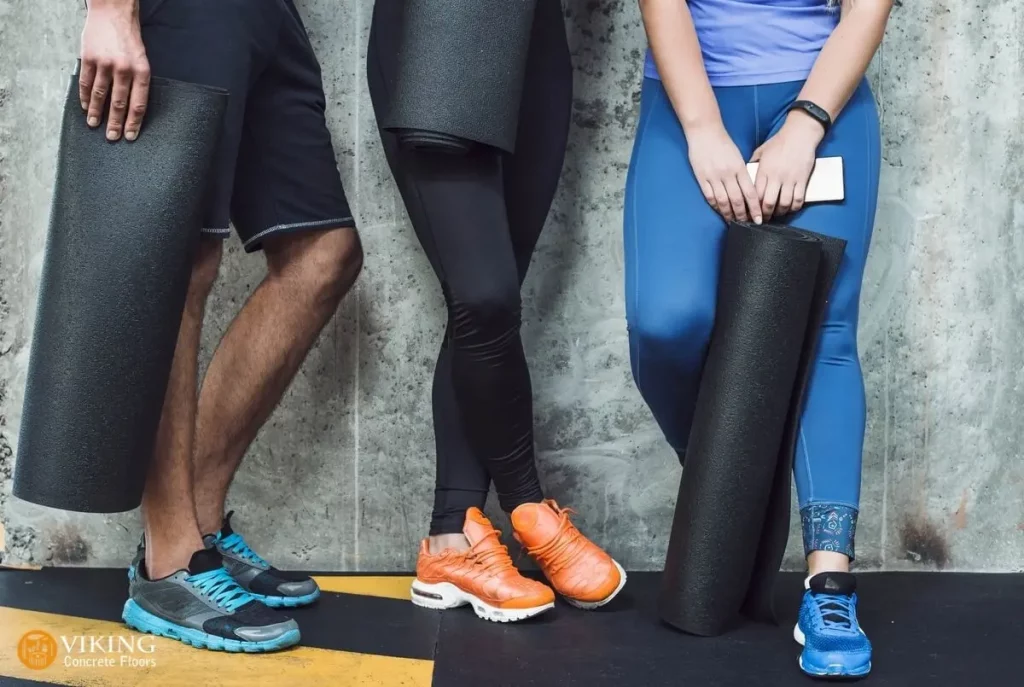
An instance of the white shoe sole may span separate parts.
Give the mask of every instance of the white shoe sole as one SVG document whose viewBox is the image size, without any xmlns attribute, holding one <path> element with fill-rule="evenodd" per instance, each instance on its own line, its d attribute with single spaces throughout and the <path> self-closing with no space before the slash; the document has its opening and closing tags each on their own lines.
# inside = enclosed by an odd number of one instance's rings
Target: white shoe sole
<svg viewBox="0 0 1024 687">
<path fill-rule="evenodd" d="M 620 575 L 620 583 L 612 593 L 604 599 L 594 602 L 589 602 L 573 599 L 563 595 L 566 602 L 574 606 L 583 610 L 593 610 L 601 607 L 609 603 L 619 594 L 626 584 L 627 578 L 626 573 L 619 563 L 612 560 Z"/>
<path fill-rule="evenodd" d="M 452 609 L 466 605 L 471 605 L 476 615 L 482 619 L 494 622 L 516 622 L 536 616 L 554 607 L 554 602 L 535 607 L 520 609 L 507 609 L 497 608 L 447 582 L 431 584 L 422 582 L 417 579 L 411 585 L 410 597 L 413 604 L 425 608 L 436 610 Z"/>
</svg>

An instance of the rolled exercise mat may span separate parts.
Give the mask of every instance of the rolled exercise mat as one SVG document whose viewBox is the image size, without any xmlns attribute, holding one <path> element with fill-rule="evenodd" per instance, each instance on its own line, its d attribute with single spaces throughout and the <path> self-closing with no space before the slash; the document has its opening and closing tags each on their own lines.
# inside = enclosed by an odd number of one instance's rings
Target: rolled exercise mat
<svg viewBox="0 0 1024 687">
<path fill-rule="evenodd" d="M 798 394 L 802 368 L 814 359 L 804 353 L 808 341 L 817 341 L 817 334 L 809 331 L 820 319 L 827 297 L 818 297 L 819 290 L 833 282 L 818 276 L 826 268 L 825 244 L 837 243 L 841 255 L 844 241 L 786 227 L 730 223 L 725 238 L 718 288 L 715 323 L 702 376 L 670 538 L 659 600 L 659 614 L 666 623 L 690 633 L 710 636 L 722 633 L 736 620 L 747 597 L 768 514 L 783 443 Z"/>
<path fill-rule="evenodd" d="M 193 249 L 201 231 L 205 196 L 227 102 L 227 91 L 152 77 L 147 111 L 139 138 L 133 143 L 105 141 L 105 127 L 88 128 L 78 100 L 77 75 L 71 79 L 64 108 L 57 169 L 12 492 L 25 501 L 67 510 L 106 513 L 128 511 L 139 505 L 163 403 L 190 276 Z"/>
<path fill-rule="evenodd" d="M 403 146 L 458 151 L 465 150 L 467 141 L 488 145 L 509 152 L 514 152 L 522 91 L 536 0 L 377 0 L 388 6 L 375 11 L 375 25 L 387 13 L 396 17 L 398 25 L 378 26 L 376 31 L 397 31 L 397 69 L 389 111 L 381 117 L 383 128 L 395 132 Z M 386 12 L 400 3 L 401 12 Z"/>
</svg>

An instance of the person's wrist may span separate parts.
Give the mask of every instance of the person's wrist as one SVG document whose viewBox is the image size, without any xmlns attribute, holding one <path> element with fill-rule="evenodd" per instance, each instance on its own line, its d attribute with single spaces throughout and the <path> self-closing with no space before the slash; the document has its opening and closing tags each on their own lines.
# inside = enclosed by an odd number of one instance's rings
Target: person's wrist
<svg viewBox="0 0 1024 687">
<path fill-rule="evenodd" d="M 710 133 L 719 133 L 726 130 L 720 116 L 700 116 L 685 120 L 681 118 L 680 121 L 685 136 L 689 141 L 693 136 L 706 135 Z"/>
<path fill-rule="evenodd" d="M 815 147 L 820 144 L 825 135 L 825 129 L 821 123 L 805 112 L 801 110 L 792 110 L 787 115 L 784 126 L 787 130 L 795 133 L 801 137 L 812 142 Z"/>
<path fill-rule="evenodd" d="M 87 7 L 90 10 L 102 10 L 115 11 L 128 14 L 135 14 L 138 6 L 138 0 L 88 0 Z"/>
</svg>

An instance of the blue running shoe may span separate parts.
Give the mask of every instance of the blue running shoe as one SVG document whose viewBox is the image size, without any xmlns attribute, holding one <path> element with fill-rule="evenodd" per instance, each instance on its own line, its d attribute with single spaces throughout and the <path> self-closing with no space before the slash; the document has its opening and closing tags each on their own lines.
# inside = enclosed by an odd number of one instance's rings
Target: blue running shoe
<svg viewBox="0 0 1024 687">
<path fill-rule="evenodd" d="M 254 653 L 279 650 L 300 642 L 300 631 L 295 621 L 267 607 L 239 586 L 222 565 L 221 556 L 214 549 L 205 549 L 194 553 L 188 567 L 163 578 L 149 579 L 145 567 L 144 559 L 133 562 L 129 575 L 129 598 L 125 604 L 122 616 L 127 625 L 137 630 L 177 640 L 196 647 L 222 651 Z"/>
<path fill-rule="evenodd" d="M 209 547 L 215 547 L 223 558 L 224 566 L 239 585 L 263 603 L 273 608 L 303 606 L 313 603 L 320 595 L 320 590 L 314 579 L 305 574 L 284 572 L 275 568 L 252 550 L 242 536 L 233 530 L 230 521 L 234 511 L 228 513 L 219 532 L 204 536 L 204 543 Z"/>
<path fill-rule="evenodd" d="M 856 578 L 851 573 L 825 572 L 809 578 L 805 584 L 806 589 L 794 634 L 795 640 L 804 647 L 798 662 L 804 673 L 814 677 L 829 678 L 851 678 L 866 676 L 871 670 L 872 646 L 859 624 L 856 612 Z"/>
</svg>

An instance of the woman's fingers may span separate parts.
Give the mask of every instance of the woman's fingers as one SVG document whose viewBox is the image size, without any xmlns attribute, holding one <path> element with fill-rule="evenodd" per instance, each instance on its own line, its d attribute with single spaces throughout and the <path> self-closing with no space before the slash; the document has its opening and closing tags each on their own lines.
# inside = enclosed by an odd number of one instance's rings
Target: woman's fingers
<svg viewBox="0 0 1024 687">
<path fill-rule="evenodd" d="M 780 182 L 776 179 L 768 178 L 766 184 L 761 204 L 763 216 L 766 220 L 770 219 L 774 216 L 778 203 L 781 186 Z"/>
<path fill-rule="evenodd" d="M 737 176 L 738 183 L 746 203 L 751 218 L 757 224 L 761 224 L 763 220 L 760 202 L 756 189 L 753 183 L 750 179 L 745 167 Z"/>
<path fill-rule="evenodd" d="M 791 208 L 791 212 L 795 213 L 803 208 L 805 201 L 807 182 L 803 181 L 797 183 L 794 190 L 793 202 Z"/>
<path fill-rule="evenodd" d="M 724 185 L 729 197 L 729 201 L 733 216 L 738 221 L 745 222 L 749 220 L 749 216 L 747 210 L 745 197 L 739 185 L 737 176 L 725 179 Z"/>
<path fill-rule="evenodd" d="M 706 179 L 701 182 L 700 187 L 705 199 L 710 206 L 717 211 L 717 202 L 712 183 Z"/>
<path fill-rule="evenodd" d="M 791 212 L 791 208 L 793 203 L 795 183 L 787 181 L 781 185 L 778 203 L 775 210 L 775 214 L 780 217 L 787 215 Z"/>
<path fill-rule="evenodd" d="M 730 201 L 729 196 L 722 181 L 719 180 L 712 183 L 713 188 L 716 200 L 716 208 L 723 217 L 728 220 L 733 220 L 734 218 Z"/>
</svg>

